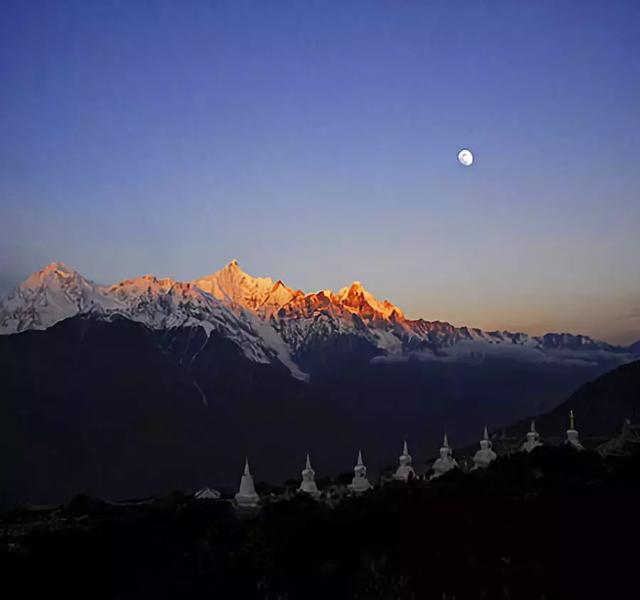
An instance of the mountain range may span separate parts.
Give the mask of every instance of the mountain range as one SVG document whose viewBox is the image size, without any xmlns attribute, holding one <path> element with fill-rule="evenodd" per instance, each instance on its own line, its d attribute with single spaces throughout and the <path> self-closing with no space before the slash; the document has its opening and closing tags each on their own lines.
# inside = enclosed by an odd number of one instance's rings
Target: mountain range
<svg viewBox="0 0 640 600">
<path fill-rule="evenodd" d="M 98 285 L 61 263 L 53 263 L 33 274 L 0 302 L 0 335 L 45 329 L 71 316 L 85 315 L 104 320 L 127 318 L 157 330 L 200 326 L 208 336 L 213 330 L 236 344 L 249 359 L 262 363 L 281 361 L 294 376 L 304 380 L 314 368 L 314 358 L 325 348 L 331 348 L 337 338 L 352 338 L 367 347 L 373 361 L 388 361 L 412 358 L 420 360 L 481 360 L 487 356 L 509 356 L 519 360 L 549 362 L 599 361 L 604 357 L 625 361 L 636 349 L 616 346 L 581 335 L 551 333 L 541 336 L 503 331 L 486 332 L 476 328 L 456 327 L 446 322 L 408 319 L 399 308 L 387 300 L 379 301 L 357 281 L 335 292 L 327 289 L 311 293 L 290 288 L 280 280 L 253 277 L 243 272 L 235 259 L 220 270 L 191 282 L 183 282 L 147 275 L 106 286 Z"/>
<path fill-rule="evenodd" d="M 358 282 L 334 292 L 330 290 L 306 293 L 269 278 L 251 278 L 233 261 L 219 271 L 188 283 L 148 275 L 111 285 L 98 285 L 61 263 L 53 263 L 31 276 L 0 301 L 0 490 L 10 490 L 10 500 L 45 502 L 64 500 L 81 491 L 106 497 L 128 497 L 207 485 L 235 487 L 245 455 L 250 456 L 257 478 L 274 482 L 297 476 L 308 450 L 319 475 L 349 470 L 360 447 L 369 465 L 393 464 L 403 438 L 408 438 L 415 460 L 433 455 L 446 431 L 452 444 L 459 447 L 477 440 L 485 424 L 498 427 L 554 408 L 582 384 L 633 359 L 632 349 L 596 341 L 586 336 L 554 333 L 542 336 L 460 327 L 438 321 L 412 320 L 388 300 L 379 301 Z"/>
</svg>

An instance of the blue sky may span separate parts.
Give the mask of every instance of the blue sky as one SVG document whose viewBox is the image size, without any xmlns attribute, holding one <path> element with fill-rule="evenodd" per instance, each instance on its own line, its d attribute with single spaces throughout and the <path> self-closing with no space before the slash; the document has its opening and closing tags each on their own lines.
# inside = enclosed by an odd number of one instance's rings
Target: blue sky
<svg viewBox="0 0 640 600">
<path fill-rule="evenodd" d="M 640 339 L 640 170 L 634 155 L 640 142 L 640 3 L 629 1 L 572 2 L 537 0 L 337 2 L 196 2 L 129 1 L 27 2 L 0 0 L 0 292 L 48 262 L 60 259 L 96 281 L 107 283 L 146 273 L 189 279 L 214 271 L 234 257 L 248 273 L 271 276 L 303 289 L 337 288 L 359 279 L 377 296 L 389 298 L 410 315 L 490 328 L 576 331 L 615 341 Z M 475 151 L 476 163 L 469 169 L 456 164 L 456 153 L 465 145 Z"/>
</svg>

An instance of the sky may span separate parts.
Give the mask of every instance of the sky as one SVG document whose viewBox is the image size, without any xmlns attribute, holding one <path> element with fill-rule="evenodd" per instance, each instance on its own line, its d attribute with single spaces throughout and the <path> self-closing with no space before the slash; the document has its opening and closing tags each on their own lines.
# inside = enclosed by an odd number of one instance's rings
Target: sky
<svg viewBox="0 0 640 600">
<path fill-rule="evenodd" d="M 283 279 L 289 286 L 309 291 L 341 287 L 359 279 L 374 295 L 391 300 L 410 316 L 480 327 L 531 332 L 571 331 L 622 344 L 640 339 L 640 109 L 640 4 L 636 1 L 491 0 L 295 1 L 23 1 L 0 0 L 0 293 L 48 263 L 61 260 L 100 284 L 149 273 L 187 280 L 213 272 L 235 258 L 249 274 Z M 476 160 L 470 168 L 459 165 L 455 158 L 462 147 L 471 148 Z"/>
</svg>

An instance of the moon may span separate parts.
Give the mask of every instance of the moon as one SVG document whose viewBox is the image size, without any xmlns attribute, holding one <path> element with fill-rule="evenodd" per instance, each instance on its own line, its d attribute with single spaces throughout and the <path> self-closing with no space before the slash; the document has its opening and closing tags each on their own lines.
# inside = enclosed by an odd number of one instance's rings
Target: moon
<svg viewBox="0 0 640 600">
<path fill-rule="evenodd" d="M 474 157 L 472 153 L 469 149 L 463 148 L 458 154 L 458 160 L 460 164 L 466 167 L 471 166 L 474 160 Z"/>
</svg>

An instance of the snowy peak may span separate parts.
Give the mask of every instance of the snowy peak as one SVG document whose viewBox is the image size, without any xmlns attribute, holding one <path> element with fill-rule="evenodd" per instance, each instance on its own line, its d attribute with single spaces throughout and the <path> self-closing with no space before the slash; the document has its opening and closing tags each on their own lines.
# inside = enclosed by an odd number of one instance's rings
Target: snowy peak
<svg viewBox="0 0 640 600">
<path fill-rule="evenodd" d="M 181 319 L 186 320 L 191 316 L 205 316 L 203 312 L 212 312 L 220 307 L 218 302 L 193 284 L 178 282 L 170 278 L 158 278 L 152 275 L 146 275 L 141 277 L 125 280 L 106 289 L 106 293 L 111 297 L 115 298 L 133 314 L 137 320 L 145 320 L 150 326 L 165 326 L 164 319 L 171 318 L 172 324 Z M 146 319 L 139 318 L 146 313 Z"/>
<path fill-rule="evenodd" d="M 547 350 L 567 350 L 572 351 L 598 349 L 613 349 L 613 347 L 603 342 L 598 342 L 587 336 L 581 335 L 576 335 L 568 333 L 548 333 L 540 337 L 540 343 L 542 347 Z"/>
<path fill-rule="evenodd" d="M 340 289 L 336 296 L 344 306 L 352 309 L 360 315 L 370 319 L 378 317 L 389 319 L 395 312 L 395 318 L 399 319 L 403 318 L 403 314 L 401 310 L 387 300 L 381 302 L 374 297 L 371 293 L 367 291 L 359 281 L 354 281 L 351 286 Z"/>
<path fill-rule="evenodd" d="M 314 293 L 305 294 L 299 291 L 294 294 L 292 299 L 281 307 L 277 314 L 281 318 L 312 318 L 318 315 L 329 315 L 333 317 L 338 316 L 345 312 L 339 302 L 335 302 L 332 294 L 325 291 Z"/>
<path fill-rule="evenodd" d="M 52 262 L 30 276 L 23 284 L 24 285 L 29 284 L 34 285 L 52 277 L 62 277 L 80 275 L 74 270 L 69 268 L 62 262 Z"/>
<path fill-rule="evenodd" d="M 288 287 L 280 279 L 275 282 L 270 278 L 253 277 L 242 270 L 236 260 L 232 260 L 223 269 L 194 281 L 195 285 L 219 299 L 236 307 L 241 307 L 256 313 L 262 317 L 270 317 L 280 313 L 289 317 L 310 317 L 317 311 L 328 312 L 334 315 L 352 314 L 357 315 L 367 322 L 393 319 L 400 320 L 404 318 L 401 310 L 387 300 L 379 301 L 357 281 L 335 293 L 328 289 L 313 293 L 307 293 Z"/>
<path fill-rule="evenodd" d="M 298 296 L 304 295 L 300 290 L 296 291 L 288 287 L 279 279 L 273 286 L 269 293 L 260 305 L 259 308 L 259 312 L 264 316 L 270 316 L 274 314 L 282 307 Z"/>
<path fill-rule="evenodd" d="M 15 333 L 30 329 L 45 329 L 64 319 L 82 312 L 115 308 L 115 302 L 105 294 L 103 290 L 74 270 L 59 262 L 55 262 L 34 273 L 26 280 L 6 296 L 0 303 L 0 334 Z"/>
<path fill-rule="evenodd" d="M 210 275 L 197 279 L 192 283 L 220 300 L 229 302 L 233 305 L 242 307 L 254 311 L 258 309 L 266 300 L 274 287 L 274 281 L 270 278 L 255 278 L 242 271 L 235 258 L 222 269 Z"/>
<path fill-rule="evenodd" d="M 61 288 L 68 284 L 68 282 L 74 281 L 81 284 L 93 285 L 76 271 L 68 267 L 63 262 L 52 262 L 30 276 L 18 287 L 22 290 L 33 290 L 44 287 L 55 288 Z"/>
<path fill-rule="evenodd" d="M 197 300 L 203 297 L 203 292 L 192 283 L 185 283 L 179 282 L 170 278 L 158 278 L 152 275 L 144 275 L 144 276 L 132 279 L 125 280 L 106 289 L 108 293 L 123 299 L 129 297 L 138 297 L 144 294 L 153 295 L 172 293 L 177 294 Z"/>
</svg>

